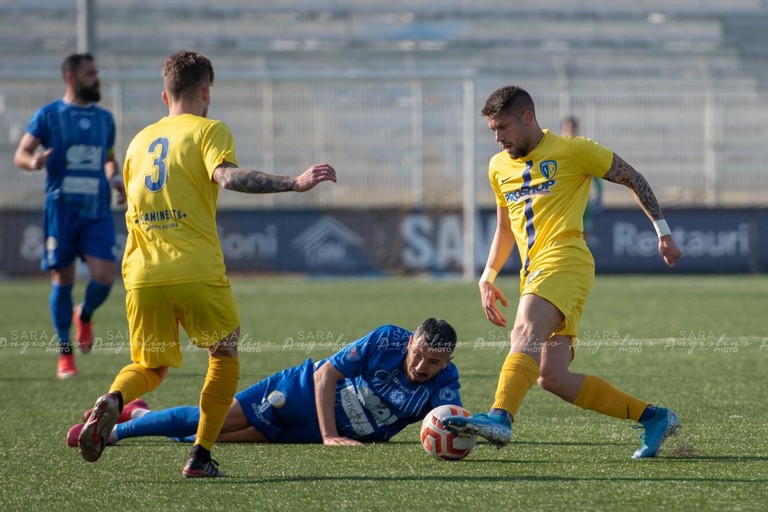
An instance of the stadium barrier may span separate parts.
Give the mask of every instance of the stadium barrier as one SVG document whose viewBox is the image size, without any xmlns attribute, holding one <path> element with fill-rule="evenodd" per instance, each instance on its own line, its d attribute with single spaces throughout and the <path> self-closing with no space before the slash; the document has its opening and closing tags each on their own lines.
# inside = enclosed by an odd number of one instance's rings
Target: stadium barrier
<svg viewBox="0 0 768 512">
<path fill-rule="evenodd" d="M 464 256 L 463 245 L 462 213 L 458 210 L 430 210 L 392 209 L 346 210 L 326 210 L 220 211 L 218 217 L 219 233 L 228 270 L 237 273 L 303 273 L 312 275 L 431 274 L 461 274 Z M 672 273 L 740 273 L 768 271 L 768 209 L 681 209 L 667 211 L 666 216 L 684 256 Z M 638 209 L 610 209 L 597 216 L 590 242 L 598 273 L 645 273 L 668 272 L 657 251 L 657 239 L 652 225 Z M 44 245 L 40 212 L 6 212 L 0 219 L 0 276 L 40 276 L 39 262 Z M 475 259 L 480 271 L 485 261 L 495 228 L 495 209 L 483 208 L 477 215 L 475 242 Z M 120 258 L 125 243 L 126 231 L 122 212 L 115 212 L 118 235 L 116 254 Z M 146 222 L 158 225 L 174 222 L 173 215 L 160 214 Z M 513 253 L 504 273 L 519 271 L 519 258 Z"/>
</svg>

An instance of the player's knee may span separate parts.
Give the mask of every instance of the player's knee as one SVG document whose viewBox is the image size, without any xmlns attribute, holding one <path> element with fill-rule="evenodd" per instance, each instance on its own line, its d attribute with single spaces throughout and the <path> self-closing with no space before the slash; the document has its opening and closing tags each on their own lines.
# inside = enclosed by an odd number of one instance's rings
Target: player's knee
<svg viewBox="0 0 768 512">
<path fill-rule="evenodd" d="M 114 267 L 110 269 L 99 269 L 91 272 L 91 278 L 96 282 L 103 286 L 111 287 L 114 283 L 115 279 L 115 273 L 116 271 Z"/>
<path fill-rule="evenodd" d="M 566 388 L 566 383 L 563 375 L 558 372 L 548 371 L 543 368 L 537 381 L 539 386 L 544 390 L 559 396 L 563 393 Z"/>
<path fill-rule="evenodd" d="M 87 260 L 88 269 L 92 279 L 103 286 L 112 286 L 116 278 L 117 272 L 117 262 L 106 260 L 88 257 Z"/>
<path fill-rule="evenodd" d="M 167 366 L 162 366 L 164 367 L 159 367 L 154 369 L 155 372 L 158 376 L 160 382 L 163 382 L 167 376 L 169 371 L 169 367 Z"/>
</svg>

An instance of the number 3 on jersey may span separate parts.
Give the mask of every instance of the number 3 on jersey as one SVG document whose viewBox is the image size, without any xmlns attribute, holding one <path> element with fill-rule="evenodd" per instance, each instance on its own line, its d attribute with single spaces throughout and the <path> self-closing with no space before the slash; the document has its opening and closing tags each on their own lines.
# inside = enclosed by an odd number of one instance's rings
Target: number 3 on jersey
<svg viewBox="0 0 768 512">
<path fill-rule="evenodd" d="M 167 170 L 166 159 L 168 155 L 169 147 L 169 139 L 164 136 L 153 141 L 149 146 L 148 153 L 154 156 L 153 165 L 157 169 L 145 175 L 144 185 L 147 190 L 151 192 L 158 192 L 164 187 L 167 181 Z"/>
</svg>

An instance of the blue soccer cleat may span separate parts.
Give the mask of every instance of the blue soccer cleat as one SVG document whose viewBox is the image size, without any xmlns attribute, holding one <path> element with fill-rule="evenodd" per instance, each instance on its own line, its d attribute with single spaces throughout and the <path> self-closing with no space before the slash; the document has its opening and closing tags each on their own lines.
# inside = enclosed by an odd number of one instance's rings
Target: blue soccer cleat
<svg viewBox="0 0 768 512">
<path fill-rule="evenodd" d="M 487 413 L 478 413 L 469 417 L 459 416 L 448 416 L 442 419 L 442 423 L 450 430 L 460 435 L 477 435 L 483 437 L 490 443 L 498 448 L 502 448 L 510 442 L 512 433 L 511 422 L 507 416 Z"/>
<path fill-rule="evenodd" d="M 677 414 L 669 409 L 657 407 L 654 416 L 642 423 L 645 430 L 642 447 L 635 452 L 632 457 L 635 459 L 655 457 L 659 452 L 664 442 L 667 438 L 675 433 L 680 426 L 680 422 Z"/>
</svg>

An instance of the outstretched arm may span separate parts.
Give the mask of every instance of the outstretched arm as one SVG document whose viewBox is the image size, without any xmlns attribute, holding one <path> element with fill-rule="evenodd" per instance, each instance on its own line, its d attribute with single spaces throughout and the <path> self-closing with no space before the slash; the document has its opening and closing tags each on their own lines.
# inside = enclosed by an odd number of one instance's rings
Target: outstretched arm
<svg viewBox="0 0 768 512">
<path fill-rule="evenodd" d="M 291 177 L 266 173 L 253 169 L 238 168 L 230 162 L 225 162 L 213 172 L 213 179 L 223 188 L 230 190 L 247 193 L 274 193 L 291 191 L 302 192 L 309 190 L 323 181 L 331 181 L 336 182 L 335 168 L 327 164 L 314 165 L 295 178 Z"/>
<path fill-rule="evenodd" d="M 658 249 L 667 265 L 672 267 L 681 256 L 681 252 L 672 238 L 670 231 L 654 193 L 644 176 L 637 171 L 619 156 L 614 154 L 611 167 L 603 178 L 608 181 L 626 186 L 630 191 L 637 203 L 653 223 L 659 236 L 659 244 Z"/>
<path fill-rule="evenodd" d="M 361 445 L 362 443 L 356 440 L 338 435 L 334 410 L 336 398 L 336 383 L 345 376 L 331 364 L 330 361 L 326 361 L 321 367 L 316 370 L 314 374 L 315 394 L 315 401 L 319 427 L 322 435 L 324 445 L 332 446 L 343 445 Z"/>
</svg>

